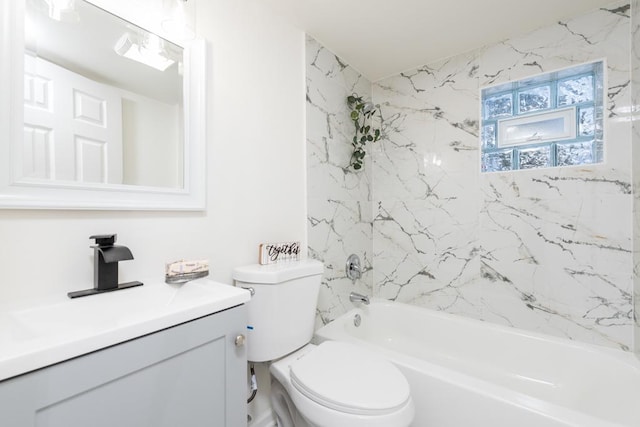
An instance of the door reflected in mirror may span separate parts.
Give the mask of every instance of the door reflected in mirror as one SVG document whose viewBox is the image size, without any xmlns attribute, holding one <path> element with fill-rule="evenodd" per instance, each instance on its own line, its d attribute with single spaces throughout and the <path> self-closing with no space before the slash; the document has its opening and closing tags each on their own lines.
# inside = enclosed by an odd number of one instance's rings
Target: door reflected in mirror
<svg viewBox="0 0 640 427">
<path fill-rule="evenodd" d="M 183 74 L 183 48 L 82 0 L 68 2 L 73 8 L 60 10 L 56 1 L 26 0 L 25 19 L 24 86 L 24 135 L 22 147 L 14 150 L 13 166 L 22 182 L 90 187 L 104 184 L 182 189 L 185 185 Z"/>
</svg>

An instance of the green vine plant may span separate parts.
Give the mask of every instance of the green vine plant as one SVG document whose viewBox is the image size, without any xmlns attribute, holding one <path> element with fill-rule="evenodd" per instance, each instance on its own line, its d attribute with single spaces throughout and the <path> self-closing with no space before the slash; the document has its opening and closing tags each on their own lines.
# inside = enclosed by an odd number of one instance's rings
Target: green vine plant
<svg viewBox="0 0 640 427">
<path fill-rule="evenodd" d="M 368 142 L 377 142 L 381 137 L 381 130 L 372 127 L 372 117 L 376 111 L 376 107 L 370 102 L 365 102 L 362 97 L 354 94 L 347 97 L 347 103 L 351 111 L 350 117 L 354 124 L 355 130 L 355 134 L 352 140 L 353 152 L 350 161 L 350 166 L 355 170 L 360 170 L 363 166 L 363 160 L 366 154 L 365 147 Z"/>
</svg>

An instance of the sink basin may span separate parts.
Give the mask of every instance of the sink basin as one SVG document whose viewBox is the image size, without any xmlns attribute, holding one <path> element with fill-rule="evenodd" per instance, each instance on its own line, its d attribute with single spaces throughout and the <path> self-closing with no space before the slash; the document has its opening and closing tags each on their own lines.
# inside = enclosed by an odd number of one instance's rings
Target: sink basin
<svg viewBox="0 0 640 427">
<path fill-rule="evenodd" d="M 32 339 L 47 335 L 55 335 L 76 334 L 80 329 L 107 328 L 115 328 L 137 320 L 142 320 L 150 314 L 175 311 L 181 307 L 190 304 L 190 301 L 205 298 L 215 292 L 215 288 L 198 283 L 192 283 L 182 288 L 169 285 L 154 286 L 148 285 L 137 288 L 87 297 L 83 300 L 77 299 L 68 299 L 63 302 L 16 311 L 8 313 L 9 320 L 25 334 L 18 337 L 24 339 Z"/>
<path fill-rule="evenodd" d="M 150 333 L 201 317 L 247 302 L 251 298 L 248 291 L 207 279 L 201 279 L 181 285 L 170 285 L 160 282 L 124 290 L 75 299 L 62 299 L 53 303 L 15 310 L 7 310 L 0 314 L 0 380 L 17 375 Z"/>
</svg>

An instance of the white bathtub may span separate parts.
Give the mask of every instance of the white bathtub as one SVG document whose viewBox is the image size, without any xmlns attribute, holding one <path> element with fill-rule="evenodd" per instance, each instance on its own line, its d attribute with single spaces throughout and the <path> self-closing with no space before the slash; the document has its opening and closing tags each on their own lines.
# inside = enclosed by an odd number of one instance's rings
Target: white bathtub
<svg viewBox="0 0 640 427">
<path fill-rule="evenodd" d="M 341 340 L 359 343 L 385 355 L 401 369 L 409 381 L 416 406 L 414 427 L 640 427 L 640 362 L 631 354 L 623 351 L 594 346 L 456 316 L 399 303 L 372 300 L 371 305 L 352 310 L 316 332 L 316 340 Z M 353 325 L 356 313 L 362 317 L 360 327 Z"/>
</svg>

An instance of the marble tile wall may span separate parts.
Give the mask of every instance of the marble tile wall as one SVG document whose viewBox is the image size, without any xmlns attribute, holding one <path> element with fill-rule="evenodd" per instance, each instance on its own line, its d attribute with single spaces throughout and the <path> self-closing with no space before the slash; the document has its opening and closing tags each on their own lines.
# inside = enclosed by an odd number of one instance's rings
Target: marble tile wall
<svg viewBox="0 0 640 427">
<path fill-rule="evenodd" d="M 640 101 L 640 0 L 633 0 L 631 3 L 631 58 L 632 74 L 631 78 L 632 82 L 632 112 L 633 116 L 632 129 L 632 159 L 634 204 L 633 215 L 633 270 L 634 292 L 634 350 L 637 356 L 640 357 L 640 121 L 639 111 Z"/>
<path fill-rule="evenodd" d="M 382 104 L 385 140 L 377 146 L 372 170 L 374 219 L 373 240 L 373 295 L 559 336 L 626 349 L 632 347 L 633 325 L 632 181 L 630 104 L 630 5 L 622 1 L 607 7 L 501 43 L 411 70 L 372 84 L 374 102 Z M 605 131 L 605 163 L 598 165 L 577 167 L 479 174 L 479 88 L 604 58 L 607 65 L 607 115 Z"/>
<path fill-rule="evenodd" d="M 307 36 L 306 45 L 306 70 L 307 92 L 306 100 L 307 154 L 308 231 L 309 257 L 324 261 L 325 269 L 319 299 L 317 321 L 318 325 L 326 323 L 353 307 L 347 296 L 352 290 L 371 296 L 372 288 L 372 222 L 371 191 L 371 161 L 367 162 L 363 170 L 355 172 L 349 167 L 353 126 L 350 120 L 346 100 L 347 96 L 356 93 L 367 99 L 371 99 L 371 82 L 313 39 Z M 346 277 L 345 268 L 346 258 L 354 252 L 361 258 L 364 269 L 363 277 L 354 283 Z"/>
<path fill-rule="evenodd" d="M 371 84 L 355 70 L 311 38 L 307 38 L 307 105 L 308 223 L 310 256 L 326 262 L 318 310 L 318 324 L 326 323 L 352 307 L 346 296 L 353 290 L 380 297 L 582 341 L 628 349 L 633 345 L 633 272 L 640 270 L 640 256 L 633 252 L 633 239 L 640 239 L 640 225 L 633 219 L 634 204 L 640 209 L 640 197 L 634 198 L 633 185 L 640 189 L 640 150 L 632 151 L 630 58 L 631 44 L 631 10 L 628 2 L 616 2 L 606 7 L 500 43 L 411 70 Z M 485 174 L 479 173 L 479 88 L 600 59 L 607 62 L 605 162 L 601 165 Z M 364 171 L 355 173 L 349 169 L 351 127 L 344 98 L 354 91 L 382 105 L 384 139 L 373 146 Z M 362 256 L 366 270 L 363 279 L 354 284 L 345 277 L 344 263 L 350 252 Z M 640 140 L 640 130 L 632 135 Z"/>
</svg>

